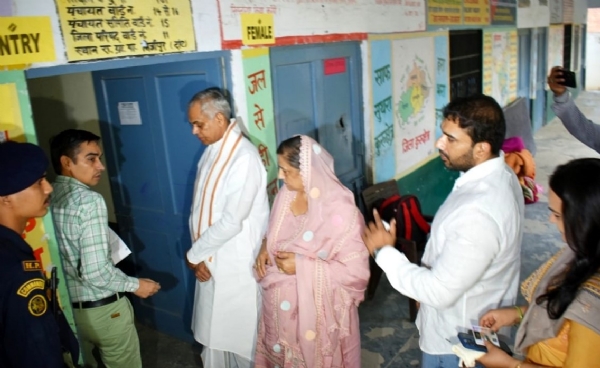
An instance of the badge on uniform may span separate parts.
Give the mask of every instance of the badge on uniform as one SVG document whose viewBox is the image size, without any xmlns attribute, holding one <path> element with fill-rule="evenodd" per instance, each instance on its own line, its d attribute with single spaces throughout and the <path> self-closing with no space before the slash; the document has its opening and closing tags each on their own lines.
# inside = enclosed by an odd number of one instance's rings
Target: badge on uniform
<svg viewBox="0 0 600 368">
<path fill-rule="evenodd" d="M 22 262 L 24 271 L 42 271 L 41 263 L 42 262 L 33 260 L 31 261 L 24 261 Z"/>
<path fill-rule="evenodd" d="M 28 297 L 31 292 L 36 289 L 43 290 L 45 289 L 46 281 L 40 278 L 36 278 L 27 281 L 17 289 L 17 294 L 23 297 Z"/>
<path fill-rule="evenodd" d="M 47 308 L 47 302 L 45 298 L 41 295 L 35 295 L 29 300 L 28 307 L 29 310 L 32 315 L 37 317 L 42 315 L 46 312 Z"/>
</svg>

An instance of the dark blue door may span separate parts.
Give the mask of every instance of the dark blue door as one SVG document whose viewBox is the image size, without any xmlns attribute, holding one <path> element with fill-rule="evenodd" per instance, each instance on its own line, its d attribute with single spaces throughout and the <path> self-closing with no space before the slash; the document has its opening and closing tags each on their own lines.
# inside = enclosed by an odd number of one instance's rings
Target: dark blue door
<svg viewBox="0 0 600 368">
<path fill-rule="evenodd" d="M 191 243 L 187 224 L 197 163 L 205 147 L 192 135 L 187 118 L 187 103 L 194 93 L 211 86 L 225 87 L 223 64 L 221 58 L 152 65 L 95 72 L 93 76 L 99 110 L 103 143 L 120 234 L 132 250 L 136 276 L 155 280 L 162 285 L 161 291 L 149 299 L 133 298 L 137 318 L 143 323 L 184 340 L 191 340 L 191 311 L 194 293 L 194 277 L 185 265 L 184 256 Z"/>
<path fill-rule="evenodd" d="M 363 129 L 360 76 L 360 44 L 353 42 L 329 44 L 271 48 L 271 62 L 275 116 L 278 143 L 296 134 L 305 134 L 312 137 L 331 153 L 335 161 L 335 172 L 342 182 L 357 195 L 362 190 L 364 179 L 363 169 L 364 163 Z"/>
</svg>

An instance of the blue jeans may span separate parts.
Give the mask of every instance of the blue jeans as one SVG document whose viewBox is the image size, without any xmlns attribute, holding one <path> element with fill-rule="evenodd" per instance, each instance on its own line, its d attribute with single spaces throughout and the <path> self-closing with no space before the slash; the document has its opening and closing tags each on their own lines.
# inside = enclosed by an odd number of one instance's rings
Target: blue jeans
<svg viewBox="0 0 600 368">
<path fill-rule="evenodd" d="M 458 368 L 459 359 L 456 355 L 452 354 L 446 355 L 436 355 L 428 354 L 422 351 L 422 359 L 421 368 Z M 478 363 L 476 366 L 478 368 L 483 368 L 483 366 Z"/>
</svg>

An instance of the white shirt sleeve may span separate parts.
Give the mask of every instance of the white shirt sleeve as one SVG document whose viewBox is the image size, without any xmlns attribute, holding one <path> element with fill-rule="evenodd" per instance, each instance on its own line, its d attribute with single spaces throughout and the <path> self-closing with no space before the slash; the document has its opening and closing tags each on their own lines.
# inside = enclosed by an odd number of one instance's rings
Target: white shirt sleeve
<svg viewBox="0 0 600 368">
<path fill-rule="evenodd" d="M 420 267 L 408 261 L 406 257 L 394 248 L 389 246 L 381 249 L 376 257 L 376 262 L 386 274 L 392 286 L 401 293 L 420 302 L 438 309 L 443 309 L 452 305 L 470 288 L 480 279 L 499 251 L 500 243 L 500 231 L 495 221 L 487 214 L 472 207 L 458 212 L 447 219 L 445 223 L 440 225 L 446 227 L 446 238 L 443 244 L 436 244 L 436 248 L 441 250 L 433 265 Z"/>
<path fill-rule="evenodd" d="M 191 248 L 187 253 L 188 260 L 193 264 L 197 264 L 207 259 L 228 241 L 241 232 L 243 221 L 248 218 L 254 201 L 259 190 L 267 190 L 260 187 L 261 175 L 266 175 L 261 162 L 248 154 L 241 157 L 232 164 L 224 181 L 219 184 L 223 189 L 223 195 L 216 199 L 225 203 L 224 210 L 219 220 L 202 233 L 199 239 L 193 243 Z"/>
</svg>

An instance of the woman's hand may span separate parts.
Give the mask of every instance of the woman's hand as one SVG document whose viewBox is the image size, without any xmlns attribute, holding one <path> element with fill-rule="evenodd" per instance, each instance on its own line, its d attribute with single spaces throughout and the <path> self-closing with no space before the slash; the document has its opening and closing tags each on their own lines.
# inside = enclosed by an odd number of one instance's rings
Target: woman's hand
<svg viewBox="0 0 600 368">
<path fill-rule="evenodd" d="M 255 262 L 255 267 L 257 274 L 259 278 L 263 278 L 266 274 L 266 265 L 271 265 L 271 261 L 268 253 L 266 243 L 268 242 L 264 238 L 258 255 Z"/>
<path fill-rule="evenodd" d="M 295 258 L 296 254 L 291 252 L 278 252 L 275 261 L 280 272 L 284 273 L 288 275 L 295 275 L 296 273 L 295 262 Z"/>
<path fill-rule="evenodd" d="M 486 340 L 485 343 L 488 352 L 477 360 L 487 368 L 512 368 L 516 366 L 520 361 L 513 358 L 490 342 Z"/>
<path fill-rule="evenodd" d="M 489 328 L 496 332 L 501 328 L 507 326 L 511 326 L 516 324 L 520 321 L 520 317 L 519 313 L 515 307 L 507 307 L 503 308 L 491 310 L 485 313 L 481 318 L 479 322 L 480 326 Z"/>
</svg>

